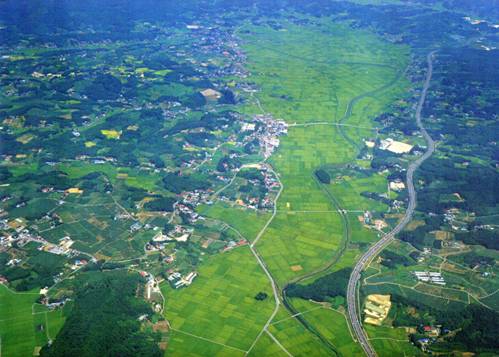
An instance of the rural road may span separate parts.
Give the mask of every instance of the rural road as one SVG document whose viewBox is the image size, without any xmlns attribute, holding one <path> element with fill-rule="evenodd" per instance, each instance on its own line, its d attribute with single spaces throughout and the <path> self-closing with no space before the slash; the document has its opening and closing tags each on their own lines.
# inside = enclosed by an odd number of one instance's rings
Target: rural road
<svg viewBox="0 0 499 357">
<path fill-rule="evenodd" d="M 427 144 L 427 150 L 423 155 L 409 165 L 406 180 L 409 196 L 409 201 L 407 209 L 404 216 L 394 229 L 387 234 L 372 246 L 362 256 L 356 264 L 352 272 L 348 283 L 347 292 L 348 315 L 355 334 L 360 344 L 367 356 L 372 357 L 376 356 L 376 352 L 371 345 L 360 320 L 356 302 L 357 296 L 357 286 L 361 276 L 361 272 L 366 268 L 370 261 L 380 253 L 385 247 L 389 245 L 396 235 L 411 221 L 416 205 L 416 193 L 413 182 L 414 173 L 419 166 L 432 155 L 435 149 L 435 143 L 427 132 L 422 123 L 421 118 L 422 108 L 424 104 L 432 75 L 433 69 L 433 57 L 436 50 L 427 55 L 427 62 L 428 66 L 425 81 L 417 107 L 415 115 L 417 124 Z"/>
</svg>

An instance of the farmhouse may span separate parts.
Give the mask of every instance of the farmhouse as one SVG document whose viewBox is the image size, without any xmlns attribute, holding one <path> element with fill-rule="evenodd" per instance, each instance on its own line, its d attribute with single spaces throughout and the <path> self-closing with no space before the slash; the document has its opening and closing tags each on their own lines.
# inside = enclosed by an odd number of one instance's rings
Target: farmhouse
<svg viewBox="0 0 499 357">
<path fill-rule="evenodd" d="M 167 235 L 164 235 L 162 231 L 158 232 L 152 239 L 153 242 L 163 242 L 171 240 Z"/>
<path fill-rule="evenodd" d="M 177 289 L 182 287 L 191 285 L 193 281 L 197 276 L 197 272 L 191 272 L 186 276 L 185 277 L 181 277 L 180 273 L 176 272 L 167 277 L 169 278 L 168 279 L 175 289 Z"/>
</svg>

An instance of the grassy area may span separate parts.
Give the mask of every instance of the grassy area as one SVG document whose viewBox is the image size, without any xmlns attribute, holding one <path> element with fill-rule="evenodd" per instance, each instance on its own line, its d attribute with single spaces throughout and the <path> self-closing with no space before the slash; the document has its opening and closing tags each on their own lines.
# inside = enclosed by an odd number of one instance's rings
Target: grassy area
<svg viewBox="0 0 499 357">
<path fill-rule="evenodd" d="M 223 344 L 239 350 L 247 351 L 261 330 L 271 313 L 274 306 L 271 287 L 267 277 L 257 263 L 255 258 L 247 247 L 242 247 L 229 252 L 215 256 L 209 257 L 199 269 L 199 275 L 190 287 L 178 290 L 174 290 L 164 283 L 162 289 L 167 301 L 165 311 L 166 318 L 170 321 L 173 330 L 184 334 L 175 333 L 171 337 L 171 345 L 176 346 L 176 351 L 183 352 L 182 348 L 187 348 L 186 352 L 193 353 L 192 346 L 180 343 L 179 338 L 185 339 L 186 334 L 191 334 L 219 345 Z M 213 346 L 207 348 L 205 343 L 200 343 L 195 352 L 199 355 L 209 355 Z M 263 301 L 257 301 L 254 297 L 260 291 L 266 292 L 269 296 Z"/>
<path fill-rule="evenodd" d="M 39 295 L 37 292 L 25 293 L 16 293 L 10 290 L 6 286 L 0 284 L 0 336 L 1 340 L 0 351 L 3 356 L 32 356 L 36 347 L 41 347 L 47 343 L 49 339 L 54 339 L 64 322 L 63 310 L 49 311 L 44 307 L 40 305 L 35 314 L 33 314 L 32 307 Z"/>
<path fill-rule="evenodd" d="M 158 178 L 157 176 L 127 168 L 119 168 L 109 163 L 101 164 L 93 164 L 86 162 L 73 162 L 69 164 L 67 163 L 58 165 L 58 169 L 68 174 L 69 178 L 73 179 L 76 178 L 80 178 L 92 173 L 97 172 L 101 173 L 107 176 L 112 183 L 115 184 L 120 181 L 123 181 L 127 186 L 134 187 L 151 191 L 156 191 L 159 189 L 156 185 Z"/>
</svg>

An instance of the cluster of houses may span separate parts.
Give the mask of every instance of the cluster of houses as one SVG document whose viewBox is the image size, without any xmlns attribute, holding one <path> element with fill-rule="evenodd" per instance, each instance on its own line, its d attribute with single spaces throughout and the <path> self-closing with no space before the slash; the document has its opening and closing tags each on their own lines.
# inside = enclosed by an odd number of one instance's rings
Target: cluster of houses
<svg viewBox="0 0 499 357">
<path fill-rule="evenodd" d="M 417 271 L 413 272 L 418 281 L 424 282 L 431 283 L 444 286 L 446 285 L 445 281 L 440 272 Z"/>
<path fill-rule="evenodd" d="M 186 205 L 178 203 L 176 206 L 177 210 L 192 223 L 194 223 L 200 220 L 204 219 L 204 218 L 194 211 L 194 209 Z"/>
<path fill-rule="evenodd" d="M 209 200 L 210 195 L 207 191 L 197 190 L 193 190 L 195 191 L 186 192 L 182 193 L 181 197 L 184 204 L 193 206 L 195 207 L 200 204 L 205 203 L 209 204 L 213 203 Z"/>
<path fill-rule="evenodd" d="M 436 326 L 426 325 L 420 325 L 417 330 L 420 335 L 418 339 L 414 341 L 416 346 L 420 347 L 422 351 L 427 352 L 429 351 L 429 348 L 432 343 L 436 342 L 438 337 L 442 335 L 449 334 L 450 330 L 441 326 L 441 325 Z"/>
<path fill-rule="evenodd" d="M 462 212 L 457 208 L 450 208 L 445 210 L 444 215 L 444 221 L 451 226 L 451 228 L 455 231 L 465 232 L 469 230 L 466 223 L 459 220 L 458 215 Z"/>
<path fill-rule="evenodd" d="M 248 244 L 248 242 L 244 239 L 242 239 L 237 242 L 233 241 L 229 241 L 225 247 L 223 248 L 223 252 L 229 251 L 237 247 L 242 246 Z"/>
<path fill-rule="evenodd" d="M 60 238 L 58 244 L 51 243 L 42 237 L 32 234 L 25 225 L 25 221 L 19 217 L 14 220 L 9 222 L 5 220 L 0 221 L 0 228 L 6 233 L 0 237 L 0 251 L 9 249 L 15 243 L 20 248 L 31 242 L 39 244 L 38 250 L 58 255 L 65 255 L 70 257 L 79 255 L 83 253 L 71 248 L 74 242 L 69 236 L 67 236 Z"/>
<path fill-rule="evenodd" d="M 57 255 L 63 255 L 69 258 L 76 257 L 83 255 L 89 255 L 72 248 L 74 241 L 68 236 L 59 239 L 58 243 L 56 244 L 49 242 L 45 239 L 43 237 L 32 234 L 25 225 L 25 220 L 18 218 L 9 222 L 5 220 L 0 221 L 0 229 L 5 233 L 0 238 L 0 252 L 8 250 L 15 244 L 18 248 L 22 248 L 29 243 L 35 243 L 39 245 L 37 250 Z M 75 259 L 73 263 L 69 266 L 73 271 L 89 263 L 87 259 Z M 6 263 L 6 266 L 11 267 L 19 265 L 23 263 L 22 259 L 14 257 Z M 2 278 L 2 283 L 7 283 L 7 279 Z M 58 276 L 53 278 L 55 282 L 59 278 Z M 92 262 L 96 262 L 95 258 L 91 257 Z"/>
<path fill-rule="evenodd" d="M 380 219 L 373 219 L 373 215 L 370 211 L 366 210 L 361 216 L 358 216 L 358 220 L 362 223 L 363 223 L 365 227 L 379 231 L 381 231 L 385 228 L 389 226 L 388 225 L 384 220 Z"/>
<path fill-rule="evenodd" d="M 242 143 L 243 145 L 252 142 L 256 140 L 259 144 L 260 150 L 263 156 L 266 158 L 270 157 L 271 155 L 280 144 L 279 136 L 286 135 L 288 130 L 288 124 L 283 120 L 274 119 L 270 114 L 261 114 L 253 116 L 252 122 L 242 122 L 240 131 L 246 134 Z"/>
<path fill-rule="evenodd" d="M 176 241 L 179 242 L 186 242 L 190 237 L 194 229 L 180 225 L 176 225 L 173 229 L 165 234 L 160 230 L 145 246 L 145 250 L 149 252 L 155 251 L 159 251 L 165 249 L 167 243 Z"/>
<path fill-rule="evenodd" d="M 423 249 L 421 252 L 417 253 L 417 255 L 415 258 L 418 263 L 421 263 L 428 259 L 431 255 L 432 251 L 431 252 L 431 248 L 425 247 L 423 247 Z"/>
<path fill-rule="evenodd" d="M 279 136 L 286 135 L 288 130 L 288 125 L 284 120 L 280 120 L 274 119 L 271 115 L 266 114 L 258 115 L 254 117 L 254 121 L 261 124 L 259 129 L 256 133 L 256 138 L 258 139 L 262 153 L 262 155 L 266 158 L 270 157 L 280 144 Z"/>
<path fill-rule="evenodd" d="M 242 65 L 246 57 L 239 45 L 238 40 L 234 35 L 220 29 L 216 22 L 210 25 L 196 24 L 188 24 L 186 29 L 190 30 L 190 37 L 197 41 L 191 45 L 191 50 L 195 50 L 201 54 L 213 56 L 214 53 L 224 57 L 224 66 L 217 66 L 218 68 L 214 70 L 206 71 L 208 78 L 212 78 L 219 79 L 220 77 L 233 76 L 241 78 L 245 78 L 249 75 Z M 198 64 L 201 71 L 209 66 L 212 61 L 208 60 L 200 62 L 191 57 L 187 57 L 186 60 L 194 64 Z M 177 51 L 177 56 L 181 57 L 185 56 L 185 52 Z"/>
<path fill-rule="evenodd" d="M 239 192 L 228 197 L 224 196 L 219 197 L 220 200 L 229 202 L 235 199 L 235 203 L 246 208 L 257 210 L 258 209 L 269 209 L 273 207 L 274 203 L 273 198 L 273 194 L 279 190 L 280 184 L 274 173 L 268 169 L 268 167 L 262 164 L 246 164 L 241 167 L 241 169 L 257 169 L 261 173 L 262 177 L 257 179 L 257 178 L 248 179 L 248 184 L 254 187 L 263 186 L 258 190 L 258 194 L 253 194 L 249 193 L 241 195 Z"/>
<path fill-rule="evenodd" d="M 167 278 L 168 281 L 173 288 L 177 289 L 179 288 L 188 286 L 192 284 L 193 280 L 197 277 L 197 273 L 195 272 L 191 272 L 184 276 L 179 272 L 172 272 Z"/>
</svg>

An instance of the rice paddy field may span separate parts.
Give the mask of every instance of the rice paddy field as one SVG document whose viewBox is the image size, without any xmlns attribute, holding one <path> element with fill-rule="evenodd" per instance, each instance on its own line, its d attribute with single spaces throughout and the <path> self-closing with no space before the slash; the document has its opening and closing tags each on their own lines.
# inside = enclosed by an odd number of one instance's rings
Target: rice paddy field
<svg viewBox="0 0 499 357">
<path fill-rule="evenodd" d="M 407 48 L 383 42 L 368 32 L 317 22 L 302 27 L 283 20 L 283 27 L 280 31 L 264 26 L 244 26 L 240 34 L 247 57 L 251 80 L 261 90 L 249 98 L 243 110 L 248 114 L 270 113 L 273 117 L 285 120 L 289 125 L 288 135 L 281 137 L 281 145 L 269 160 L 284 187 L 277 203 L 275 216 L 264 215 L 219 203 L 201 208 L 200 213 L 234 227 L 249 240 L 253 240 L 268 221 L 268 226 L 255 246 L 276 282 L 281 286 L 294 279 L 328 265 L 334 258 L 337 263 L 330 270 L 351 266 L 360 252 L 359 248 L 348 244 L 373 242 L 377 234 L 359 224 L 358 216 L 365 210 L 386 211 L 386 205 L 360 196 L 361 191 L 386 192 L 386 176 L 357 177 L 323 186 L 315 177 L 315 171 L 322 167 L 342 167 L 355 161 L 363 141 L 376 136 L 374 117 L 404 93 L 408 83 L 400 76 L 408 61 Z M 339 311 L 321 307 L 304 313 L 308 323 L 334 346 L 334 351 L 293 317 L 281 305 L 267 332 L 256 338 L 274 308 L 269 281 L 247 247 L 206 259 L 199 269 L 199 276 L 189 289 L 175 291 L 164 284 L 163 289 L 167 302 L 165 310 L 172 327 L 169 351 L 175 355 L 237 355 L 251 348 L 250 355 L 281 356 L 284 352 L 270 334 L 292 355 L 358 355 L 361 351 L 352 338 L 344 315 Z M 252 297 L 262 290 L 270 294 L 264 302 L 257 302 Z M 307 311 L 313 304 L 303 301 L 295 301 L 300 311 Z M 334 123 L 350 124 L 354 127 L 338 126 Z M 338 210 L 349 210 L 342 217 Z"/>
<path fill-rule="evenodd" d="M 276 117 L 285 119 L 290 124 L 307 124 L 307 126 L 291 126 L 279 149 L 270 159 L 284 187 L 277 204 L 279 211 L 260 241 L 257 247 L 276 278 L 281 283 L 326 264 L 340 246 L 344 235 L 340 218 L 337 212 L 337 208 L 362 211 L 368 209 L 382 211 L 387 210 L 382 204 L 360 197 L 360 191 L 367 190 L 383 193 L 386 189 L 386 178 L 377 176 L 328 184 L 328 190 L 335 196 L 341 207 L 336 207 L 314 178 L 314 171 L 325 165 L 344 165 L 355 160 L 358 151 L 348 143 L 338 126 L 322 124 L 338 122 L 345 116 L 350 100 L 393 82 L 405 65 L 407 50 L 383 43 L 366 32 L 355 33 L 340 26 L 320 31 L 315 27 L 305 28 L 295 25 L 287 25 L 284 31 L 276 31 L 269 28 L 249 28 L 251 36 L 245 37 L 250 71 L 258 74 L 251 77 L 262 89 L 257 95 L 263 109 Z M 369 98 L 357 101 L 350 109 L 345 123 L 362 126 L 356 130 L 348 130 L 347 135 L 358 144 L 372 136 L 373 118 L 402 92 L 407 84 L 402 79 L 384 92 L 374 93 Z"/>
<path fill-rule="evenodd" d="M 295 356 L 327 356 L 332 354 L 332 351 L 327 348 L 320 340 L 306 329 L 295 319 L 290 316 L 287 312 L 283 311 L 283 317 L 276 316 L 275 321 L 270 325 L 269 330 L 272 334 L 284 347 L 288 352 Z M 268 346 L 269 349 L 272 346 Z"/>
<path fill-rule="evenodd" d="M 222 202 L 218 202 L 210 206 L 204 205 L 198 208 L 199 213 L 211 218 L 222 221 L 235 229 L 245 238 L 250 241 L 253 241 L 270 217 L 270 213 L 253 210 L 226 204 Z"/>
<path fill-rule="evenodd" d="M 49 339 L 54 339 L 64 322 L 64 310 L 50 311 L 45 307 L 40 305 L 34 305 L 39 296 L 38 292 L 17 293 L 0 284 L 0 354 L 7 356 L 30 356 L 35 355 L 39 348 L 47 343 Z"/>
<path fill-rule="evenodd" d="M 408 342 L 407 334 L 404 328 L 395 328 L 380 326 L 375 327 L 369 325 L 365 325 L 366 331 L 373 346 L 379 355 L 380 356 L 421 356 L 425 354 Z"/>
<path fill-rule="evenodd" d="M 366 31 L 354 31 L 346 26 L 321 22 L 304 26 L 300 26 L 282 21 L 283 29 L 279 31 L 263 26 L 258 27 L 250 26 L 244 29 L 250 31 L 246 36 L 242 35 L 249 60 L 248 69 L 253 73 L 262 73 L 252 78 L 262 90 L 258 96 L 264 108 L 276 117 L 284 119 L 290 123 L 302 123 L 320 121 L 337 121 L 344 115 L 349 101 L 360 94 L 378 88 L 396 75 L 397 71 L 405 65 L 407 50 L 382 41 Z"/>
<path fill-rule="evenodd" d="M 170 336 L 170 344 L 174 346 L 179 345 L 178 349 L 172 346 L 172 351 L 178 351 L 180 356 L 184 352 L 183 347 L 188 348 L 187 353 L 194 346 L 180 342 L 194 336 L 200 340 L 223 347 L 231 352 L 248 350 L 272 313 L 274 306 L 274 300 L 271 287 L 268 279 L 247 246 L 245 246 L 207 259 L 199 270 L 199 275 L 188 289 L 174 290 L 164 283 L 162 290 L 166 298 L 165 316 L 170 323 L 174 333 Z M 190 351 L 199 355 L 207 355 L 216 346 L 205 347 L 205 343 L 196 344 L 196 351 Z M 259 292 L 266 292 L 268 296 L 265 300 L 259 301 L 254 298 Z"/>
<path fill-rule="evenodd" d="M 306 320 L 308 322 L 317 328 L 322 335 L 328 339 L 331 344 L 335 346 L 337 353 L 341 356 L 353 356 L 362 355 L 362 349 L 354 340 L 345 313 L 319 304 L 299 299 L 292 299 L 293 306 L 300 312 Z"/>
<path fill-rule="evenodd" d="M 258 248 L 277 281 L 282 284 L 307 272 L 326 264 L 333 256 L 341 244 L 343 232 L 340 216 L 336 211 L 326 213 L 304 212 L 297 213 L 293 212 L 278 213 L 258 244 Z"/>
</svg>

